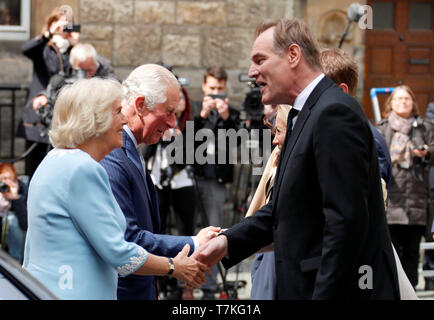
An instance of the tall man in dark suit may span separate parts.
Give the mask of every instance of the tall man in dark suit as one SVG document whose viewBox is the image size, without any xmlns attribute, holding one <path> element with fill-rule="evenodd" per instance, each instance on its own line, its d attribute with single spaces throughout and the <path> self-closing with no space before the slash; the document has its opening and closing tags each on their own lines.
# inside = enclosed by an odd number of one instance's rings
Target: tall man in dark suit
<svg viewBox="0 0 434 320">
<path fill-rule="evenodd" d="M 319 59 L 319 49 L 305 23 L 298 19 L 288 20 L 282 19 L 269 23 L 263 23 L 258 26 L 251 56 L 252 63 L 248 74 L 261 86 L 262 104 L 291 104 L 298 113 L 296 117 L 290 111 L 286 138 L 281 152 L 272 200 L 253 215 L 234 226 L 199 249 L 194 255 L 197 259 L 210 265 L 224 257 L 223 264 L 228 268 L 265 246 L 274 241 L 278 299 L 400 299 L 395 263 L 385 216 L 375 142 L 363 111 L 357 101 L 345 93 L 323 74 Z"/>
<path fill-rule="evenodd" d="M 190 247 L 190 253 L 218 232 L 219 228 L 208 227 L 201 230 L 196 237 L 163 235 L 159 234 L 160 220 L 156 190 L 138 147 L 142 142 L 148 145 L 157 143 L 166 130 L 175 126 L 175 111 L 179 102 L 179 85 L 174 75 L 164 67 L 158 65 L 148 64 L 135 69 L 122 84 L 125 96 L 123 103 L 123 111 L 129 123 L 123 127 L 123 147 L 114 150 L 101 161 L 108 174 L 113 193 L 126 218 L 127 226 L 125 237 L 128 241 L 135 242 L 153 254 L 174 257 L 187 243 Z M 118 299 L 155 300 L 158 296 L 155 277 L 131 275 L 118 280 Z M 173 267 L 182 271 L 183 265 Z M 171 270 L 169 274 L 175 274 Z"/>
</svg>

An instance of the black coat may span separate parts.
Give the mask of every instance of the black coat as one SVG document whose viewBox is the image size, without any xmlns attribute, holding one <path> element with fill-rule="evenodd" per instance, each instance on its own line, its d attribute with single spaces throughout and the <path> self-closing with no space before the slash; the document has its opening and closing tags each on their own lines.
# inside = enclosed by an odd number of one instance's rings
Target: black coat
<svg viewBox="0 0 434 320">
<path fill-rule="evenodd" d="M 375 142 L 367 120 L 359 104 L 335 85 L 329 78 L 325 77 L 313 90 L 299 114 L 292 133 L 286 144 L 286 149 L 277 170 L 272 200 L 250 217 L 224 232 L 228 239 L 228 256 L 222 262 L 228 268 L 274 241 L 278 299 L 334 299 L 347 300 L 370 299 L 399 299 L 397 272 L 385 215 Z M 367 275 L 372 281 L 372 288 L 361 289 L 359 282 L 366 284 L 363 277 Z M 371 269 L 372 273 L 365 271 L 366 266 Z"/>
<path fill-rule="evenodd" d="M 18 128 L 17 136 L 23 137 L 27 140 L 48 143 L 47 131 L 41 123 L 38 114 L 33 110 L 32 103 L 32 99 L 48 86 L 50 79 L 55 75 L 62 71 L 66 74 L 70 74 L 71 67 L 68 60 L 71 47 L 62 55 L 55 45 L 49 42 L 49 40 L 43 36 L 39 36 L 24 43 L 21 49 L 22 53 L 33 62 L 33 75 L 32 82 L 26 104 L 23 109 L 22 118 Z"/>
<path fill-rule="evenodd" d="M 228 139 L 225 144 L 225 163 L 219 163 L 219 137 L 218 130 L 221 129 L 227 130 L 231 129 L 238 130 L 240 126 L 240 112 L 229 105 L 229 117 L 227 120 L 223 120 L 218 114 L 217 110 L 212 110 L 208 118 L 204 119 L 200 117 L 201 102 L 193 102 L 193 107 L 195 111 L 194 124 L 194 128 L 195 138 L 197 132 L 202 129 L 208 129 L 212 130 L 216 139 L 215 144 L 215 161 L 216 181 L 219 183 L 231 183 L 233 180 L 233 164 L 230 164 L 230 154 L 228 150 L 231 150 Z M 205 167 L 209 164 L 200 164 L 195 161 L 194 166 L 193 166 L 195 175 L 201 177 L 205 177 Z M 195 140 L 195 152 L 204 142 Z"/>
<path fill-rule="evenodd" d="M 38 36 L 38 37 L 31 39 L 24 43 L 21 49 L 22 53 L 33 62 L 33 75 L 32 82 L 29 93 L 28 102 L 40 92 L 46 88 L 51 77 L 60 71 L 64 71 L 68 75 L 71 68 L 68 60 L 71 47 L 63 54 L 61 54 L 55 45 L 50 43 L 48 39 L 43 36 Z"/>
</svg>

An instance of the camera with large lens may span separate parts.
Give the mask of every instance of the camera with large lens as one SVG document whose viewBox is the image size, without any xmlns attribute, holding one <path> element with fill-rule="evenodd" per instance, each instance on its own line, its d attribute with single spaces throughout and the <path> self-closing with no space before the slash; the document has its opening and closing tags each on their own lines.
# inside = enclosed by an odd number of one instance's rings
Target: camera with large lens
<svg viewBox="0 0 434 320">
<path fill-rule="evenodd" d="M 55 102 L 58 94 L 63 86 L 68 84 L 72 84 L 78 80 L 86 78 L 86 73 L 83 69 L 77 68 L 79 69 L 73 69 L 72 75 L 70 77 L 66 77 L 65 73 L 62 71 L 55 75 L 51 78 L 46 90 L 47 94 L 47 98 L 48 102 L 44 107 L 39 108 L 37 112 L 41 123 L 43 125 L 47 128 L 49 128 L 51 124 Z"/>
<path fill-rule="evenodd" d="M 8 185 L 2 180 L 0 180 L 0 191 L 1 193 L 8 192 L 9 192 L 10 188 L 9 185 Z"/>
<path fill-rule="evenodd" d="M 248 121 L 250 128 L 263 128 L 262 118 L 263 116 L 263 112 L 262 95 L 260 91 L 260 88 L 257 84 L 255 79 L 248 77 L 247 73 L 239 73 L 239 81 L 247 84 L 250 89 L 246 94 L 243 104 L 243 109 L 245 113 L 245 121 Z"/>
<path fill-rule="evenodd" d="M 69 32 L 67 33 L 76 32 L 80 32 L 81 30 L 81 25 L 79 24 L 69 24 L 67 25 L 63 28 L 64 33 L 65 32 Z"/>
</svg>

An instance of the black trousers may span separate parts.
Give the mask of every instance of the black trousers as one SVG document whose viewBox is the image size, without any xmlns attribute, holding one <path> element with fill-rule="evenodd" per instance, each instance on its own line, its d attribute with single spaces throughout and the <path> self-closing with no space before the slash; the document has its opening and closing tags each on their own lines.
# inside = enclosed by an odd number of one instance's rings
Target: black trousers
<svg viewBox="0 0 434 320">
<path fill-rule="evenodd" d="M 195 207 L 195 191 L 194 186 L 177 189 L 163 188 L 162 190 L 158 189 L 159 208 L 161 221 L 161 233 L 163 234 L 168 232 L 167 225 L 170 212 L 170 207 L 172 206 L 175 213 L 176 223 L 180 235 L 193 236 L 195 229 L 194 223 Z"/>
<path fill-rule="evenodd" d="M 25 159 L 25 175 L 29 176 L 31 178 L 34 173 L 39 165 L 46 155 L 51 148 L 51 145 L 43 143 L 39 143 L 27 156 Z M 26 140 L 26 142 L 25 146 L 26 150 L 33 145 L 33 141 Z"/>
<path fill-rule="evenodd" d="M 389 228 L 393 244 L 401 261 L 404 270 L 409 280 L 413 287 L 416 287 L 418 282 L 418 266 L 420 257 L 419 252 L 420 243 L 425 231 L 425 226 L 415 225 L 389 225 Z"/>
</svg>

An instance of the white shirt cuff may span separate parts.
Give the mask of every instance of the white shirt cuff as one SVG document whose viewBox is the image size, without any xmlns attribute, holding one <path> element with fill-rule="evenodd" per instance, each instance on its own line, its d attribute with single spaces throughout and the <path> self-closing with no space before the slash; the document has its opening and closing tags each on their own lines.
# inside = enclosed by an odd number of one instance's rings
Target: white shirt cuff
<svg viewBox="0 0 434 320">
<path fill-rule="evenodd" d="M 197 236 L 193 236 L 191 237 L 194 243 L 194 251 L 200 246 L 199 243 L 198 238 L 197 240 Z"/>
</svg>

